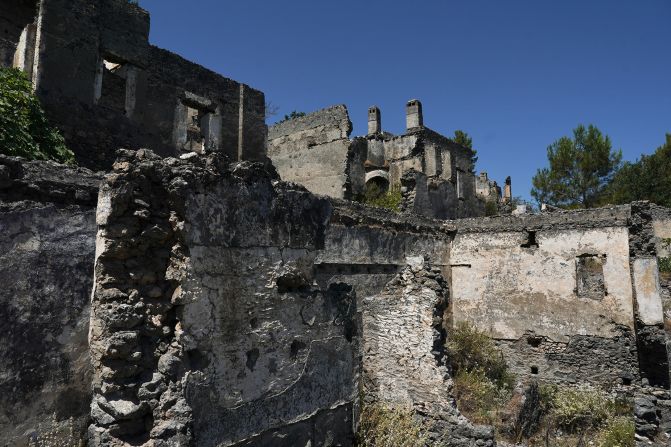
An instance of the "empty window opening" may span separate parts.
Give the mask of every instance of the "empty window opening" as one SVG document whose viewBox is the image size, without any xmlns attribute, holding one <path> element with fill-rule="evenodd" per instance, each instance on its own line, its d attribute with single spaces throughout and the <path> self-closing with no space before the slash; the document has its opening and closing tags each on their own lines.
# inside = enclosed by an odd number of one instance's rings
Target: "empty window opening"
<svg viewBox="0 0 671 447">
<path fill-rule="evenodd" d="M 536 232 L 534 231 L 527 231 L 527 239 L 525 243 L 521 244 L 521 247 L 526 248 L 538 248 L 538 243 L 536 237 Z"/>
<path fill-rule="evenodd" d="M 113 58 L 105 57 L 101 61 L 96 78 L 95 95 L 95 100 L 98 105 L 109 108 L 122 113 L 130 117 L 133 111 L 135 103 L 135 69 L 132 65 L 120 60 Z"/>
<path fill-rule="evenodd" d="M 540 346 L 543 340 L 541 337 L 535 336 L 529 336 L 527 339 L 528 346 L 529 345 L 533 347 L 536 348 Z"/>
<path fill-rule="evenodd" d="M 536 375 L 539 373 L 539 368 L 536 366 L 531 366 L 531 374 Z"/>
<path fill-rule="evenodd" d="M 183 150 L 190 152 L 204 153 L 204 136 L 202 130 L 202 121 L 205 114 L 203 111 L 187 106 L 187 116 L 186 137 L 186 141 Z"/>
<path fill-rule="evenodd" d="M 607 293 L 605 287 L 603 269 L 606 259 L 605 254 L 604 256 L 588 254 L 580 255 L 576 260 L 576 289 L 578 297 L 598 300 L 602 300 Z"/>
<path fill-rule="evenodd" d="M 457 198 L 460 199 L 464 199 L 465 197 L 463 183 L 463 179 L 464 175 L 463 171 L 457 169 L 456 174 L 456 180 Z"/>
</svg>

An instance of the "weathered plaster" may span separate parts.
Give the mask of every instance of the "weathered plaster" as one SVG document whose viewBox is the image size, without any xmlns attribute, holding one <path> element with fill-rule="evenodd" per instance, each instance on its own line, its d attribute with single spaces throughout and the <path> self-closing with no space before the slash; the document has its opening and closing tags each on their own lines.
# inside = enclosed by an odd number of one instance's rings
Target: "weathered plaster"
<svg viewBox="0 0 671 447">
<path fill-rule="evenodd" d="M 528 232 L 471 233 L 457 234 L 453 244 L 450 262 L 452 266 L 453 312 L 455 321 L 470 321 L 496 338 L 505 339 L 519 339 L 527 330 L 555 341 L 567 342 L 571 335 L 590 335 L 611 338 L 617 325 L 633 328 L 632 290 L 629 269 L 628 234 L 626 227 L 614 228 L 557 230 L 540 231 L 535 234 L 538 248 L 526 248 L 522 246 L 528 241 Z M 579 298 L 576 293 L 576 264 L 578 256 L 586 254 L 606 255 L 603 270 L 606 294 L 602 300 Z"/>
</svg>

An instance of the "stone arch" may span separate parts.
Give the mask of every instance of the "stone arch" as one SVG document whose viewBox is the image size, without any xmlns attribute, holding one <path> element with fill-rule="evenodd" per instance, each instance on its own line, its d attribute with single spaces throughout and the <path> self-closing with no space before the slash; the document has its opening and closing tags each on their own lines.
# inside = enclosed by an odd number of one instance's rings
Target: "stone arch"
<svg viewBox="0 0 671 447">
<path fill-rule="evenodd" d="M 366 173 L 365 180 L 365 192 L 366 196 L 370 196 L 375 197 L 380 195 L 385 194 L 389 191 L 389 175 L 387 171 L 383 170 L 374 170 Z"/>
</svg>

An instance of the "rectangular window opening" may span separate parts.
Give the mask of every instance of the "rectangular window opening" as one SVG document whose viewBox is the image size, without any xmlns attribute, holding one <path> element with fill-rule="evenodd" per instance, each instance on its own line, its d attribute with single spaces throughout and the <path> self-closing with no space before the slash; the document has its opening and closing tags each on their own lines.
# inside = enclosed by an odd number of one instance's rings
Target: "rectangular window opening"
<svg viewBox="0 0 671 447">
<path fill-rule="evenodd" d="M 603 267 L 606 261 L 606 255 L 583 254 L 577 257 L 576 262 L 576 278 L 577 284 L 576 289 L 578 297 L 598 300 L 602 300 L 607 294 L 604 280 Z"/>
<path fill-rule="evenodd" d="M 128 68 L 128 64 L 118 60 L 103 58 L 100 68 L 97 104 L 121 112 L 126 113 L 126 88 Z"/>
<path fill-rule="evenodd" d="M 182 149 L 185 151 L 190 152 L 203 153 L 204 151 L 205 139 L 202 130 L 202 122 L 206 113 L 203 111 L 187 105 L 187 110 L 186 117 L 187 121 L 186 126 L 186 140 Z"/>
</svg>

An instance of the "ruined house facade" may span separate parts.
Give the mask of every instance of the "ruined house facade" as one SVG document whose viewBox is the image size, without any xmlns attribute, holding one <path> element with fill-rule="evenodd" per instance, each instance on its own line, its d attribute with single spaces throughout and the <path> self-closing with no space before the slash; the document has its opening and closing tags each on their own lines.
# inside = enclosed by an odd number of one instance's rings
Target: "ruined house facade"
<svg viewBox="0 0 671 447">
<path fill-rule="evenodd" d="M 79 164 L 94 169 L 110 169 L 116 148 L 149 148 L 164 156 L 175 156 L 186 152 L 223 151 L 232 159 L 259 159 L 264 156 L 265 141 L 264 94 L 248 86 L 226 78 L 177 55 L 149 44 L 148 39 L 150 22 L 148 13 L 128 0 L 108 0 L 97 2 L 82 0 L 1 0 L 0 5 L 0 66 L 12 66 L 22 69 L 29 77 L 49 117 L 61 130 L 69 147 L 74 151 Z"/>
<path fill-rule="evenodd" d="M 271 128 L 269 153 L 277 169 L 264 162 L 264 152 L 239 152 L 241 133 L 217 150 L 159 153 L 148 150 L 119 150 L 108 173 L 0 155 L 0 283 L 0 408 L 0 446 L 50 445 L 134 446 L 352 446 L 363 404 L 379 402 L 414 408 L 427 424 L 433 441 L 449 446 L 495 446 L 496 435 L 491 427 L 472 424 L 455 407 L 446 343 L 455 324 L 466 321 L 491 335 L 520 383 L 588 384 L 637 398 L 637 443 L 665 447 L 671 434 L 671 395 L 668 388 L 671 323 L 671 277 L 658 266 L 671 255 L 671 210 L 645 202 L 598 209 L 446 220 L 428 217 L 419 204 L 398 213 L 353 202 L 348 195 L 365 188 L 365 180 L 381 176 L 411 192 L 407 177 L 452 185 L 470 154 L 433 134 L 410 112 L 411 130 L 399 138 L 383 134 L 373 111 L 369 136 L 349 140 L 350 124 L 344 107 L 337 107 Z M 471 175 L 474 187 L 498 196 L 497 187 L 483 175 Z M 233 107 L 220 118 L 225 123 L 245 115 Z M 449 212 L 471 213 L 467 198 Z M 95 3 L 92 9 L 122 6 L 113 0 Z M 443 178 L 443 161 L 450 159 L 451 178 Z M 176 96 L 168 111 L 180 106 Z M 127 11 L 146 13 L 130 4 Z"/>
<path fill-rule="evenodd" d="M 300 183 L 313 193 L 352 200 L 360 199 L 372 188 L 383 193 L 398 187 L 403 197 L 402 209 L 441 219 L 452 219 L 485 215 L 486 203 L 492 204 L 495 211 L 498 205 L 511 200 L 510 179 L 503 196 L 496 182 L 489 180 L 486 172 L 476 176 L 473 172 L 472 151 L 439 134 L 424 125 L 422 105 L 417 99 L 406 103 L 406 134 L 394 135 L 383 131 L 380 108 L 372 106 L 368 112 L 368 131 L 365 137 L 349 138 L 353 128 L 345 105 L 334 106 L 273 125 L 269 128 L 268 155 L 283 179 Z"/>
</svg>

